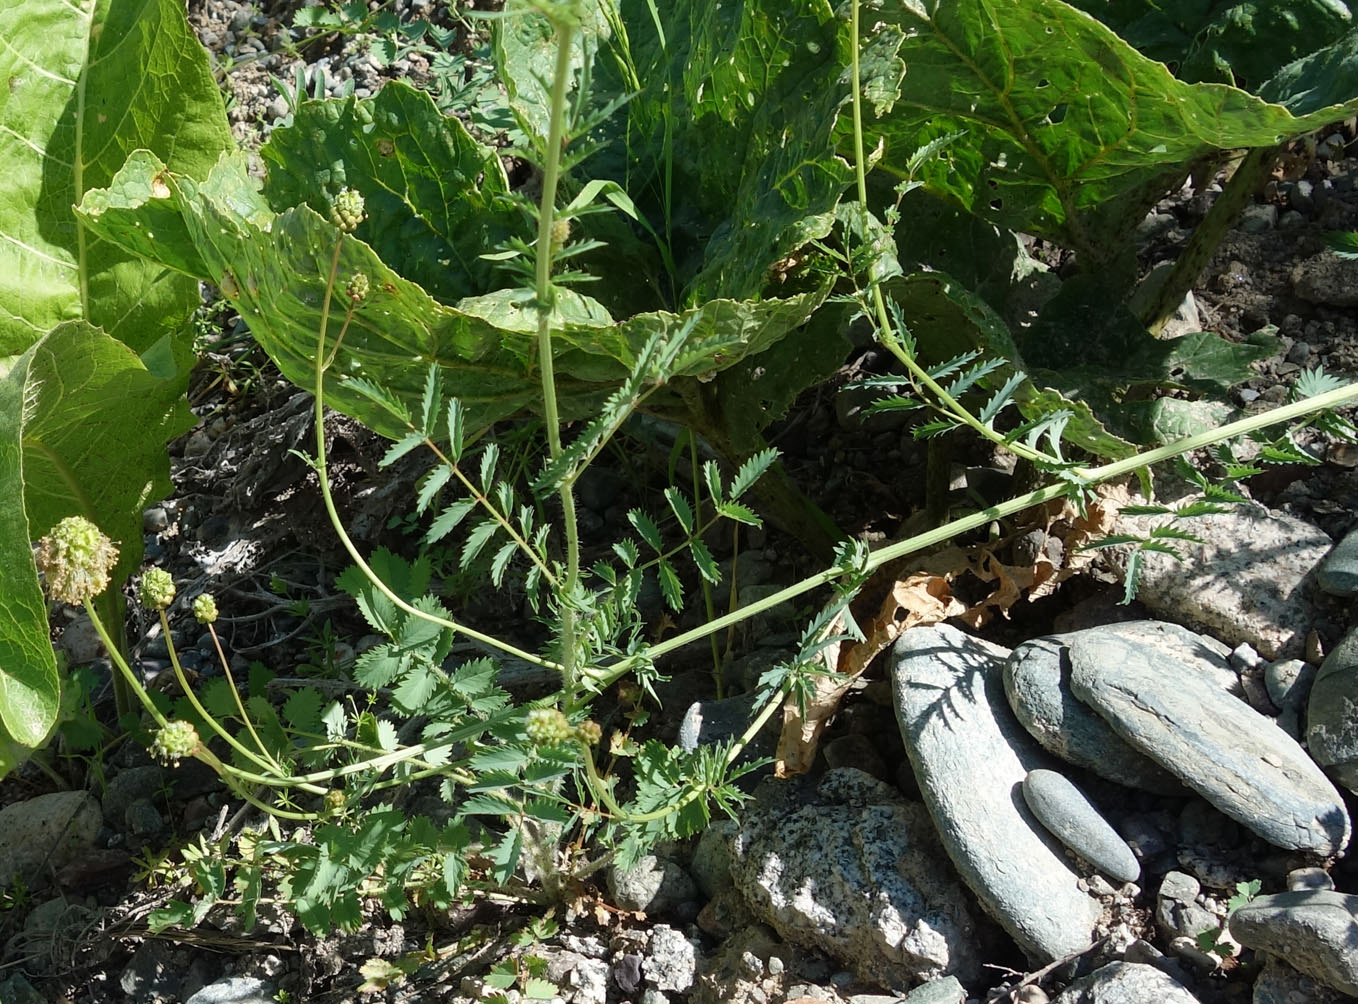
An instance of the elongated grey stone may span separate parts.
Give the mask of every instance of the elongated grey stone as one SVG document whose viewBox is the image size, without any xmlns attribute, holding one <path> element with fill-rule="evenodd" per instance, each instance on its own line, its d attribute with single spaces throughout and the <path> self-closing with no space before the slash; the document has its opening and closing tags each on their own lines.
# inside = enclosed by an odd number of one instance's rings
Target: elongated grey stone
<svg viewBox="0 0 1358 1004">
<path fill-rule="evenodd" d="M 1330 594 L 1347 597 L 1358 594 L 1358 528 L 1349 531 L 1327 556 L 1317 569 L 1316 580 L 1320 588 Z"/>
<path fill-rule="evenodd" d="M 1351 826 L 1340 795 L 1303 749 L 1271 720 L 1174 661 L 1158 659 L 1134 644 L 1112 635 L 1084 634 L 1071 640 L 1071 688 L 1077 697 L 1095 709 L 1127 742 L 1171 771 L 1216 807 L 1276 846 L 1327 855 L 1337 854 L 1347 843 Z"/>
<path fill-rule="evenodd" d="M 1104 874 L 1122 883 L 1133 882 L 1139 878 L 1140 866 L 1133 852 L 1080 790 L 1063 775 L 1052 770 L 1038 769 L 1029 772 L 1022 785 L 1025 802 L 1042 825 L 1067 847 L 1078 854 Z"/>
<path fill-rule="evenodd" d="M 1000 670 L 1009 651 L 943 625 L 906 630 L 895 646 L 891 667 L 895 707 L 904 743 L 924 800 L 950 859 L 983 906 L 1027 953 L 1046 962 L 1086 947 L 1102 912 L 1098 901 L 1079 888 L 1079 876 L 1071 869 L 1059 844 L 1041 827 L 1024 802 L 1019 788 L 1028 770 L 1052 765 L 1041 749 L 1012 716 L 1004 696 Z"/>
<path fill-rule="evenodd" d="M 1016 647 L 1004 666 L 1003 679 L 1009 705 L 1022 725 L 1047 751 L 1069 763 L 1082 767 L 1118 784 L 1159 794 L 1180 794 L 1184 789 L 1176 777 L 1129 746 L 1107 723 L 1073 695 L 1069 687 L 1070 662 L 1066 640 L 1069 634 L 1034 639 Z"/>
</svg>

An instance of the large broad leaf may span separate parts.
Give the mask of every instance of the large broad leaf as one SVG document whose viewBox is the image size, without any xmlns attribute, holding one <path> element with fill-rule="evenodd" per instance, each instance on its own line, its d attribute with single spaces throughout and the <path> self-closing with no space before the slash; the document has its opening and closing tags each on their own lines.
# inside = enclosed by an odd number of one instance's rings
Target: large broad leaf
<svg viewBox="0 0 1358 1004">
<path fill-rule="evenodd" d="M 685 303 L 715 297 L 746 299 L 764 292 L 774 265 L 830 230 L 833 208 L 853 177 L 847 162 L 833 153 L 833 131 L 841 108 L 849 98 L 847 35 L 829 3 L 820 0 L 790 5 L 772 0 L 735 4 L 711 0 L 692 0 L 664 5 L 662 26 L 645 0 L 619 2 L 610 46 L 600 48 L 595 82 L 620 94 L 638 91 L 602 131 L 610 147 L 588 166 L 620 182 L 653 216 L 653 228 L 670 247 Z"/>
<path fill-rule="evenodd" d="M 203 52 L 188 27 L 182 2 L 175 0 L 28 0 L 0 5 L 0 81 L 8 81 L 0 101 L 0 252 L 0 358 L 21 353 L 62 320 L 86 319 L 142 353 L 178 332 L 199 301 L 196 284 L 184 276 L 167 276 L 163 267 L 137 258 L 95 236 L 78 222 L 72 209 L 88 189 L 106 185 L 133 149 L 152 149 L 175 170 L 201 176 L 232 142 L 222 103 Z"/>
<path fill-rule="evenodd" d="M 139 564 L 142 551 L 142 509 L 171 490 L 165 444 L 193 423 L 176 379 L 162 379 L 150 373 L 131 348 L 81 321 L 59 325 L 20 356 L 0 383 L 0 578 L 6 584 L 0 592 L 0 757 L 0 773 L 4 772 L 6 738 L 24 746 L 38 746 L 56 721 L 59 689 L 54 657 L 48 639 L 47 616 L 30 550 L 30 540 L 47 532 L 61 518 L 74 514 L 86 516 L 120 545 L 121 555 L 112 577 L 119 583 Z"/>
<path fill-rule="evenodd" d="M 1358 27 L 1330 44 L 1284 67 L 1259 89 L 1260 97 L 1286 106 L 1295 114 L 1306 114 L 1333 106 L 1358 92 Z"/>
<path fill-rule="evenodd" d="M 170 173 L 153 156 L 134 156 L 107 191 L 92 194 L 81 207 L 82 217 L 101 234 L 168 265 L 201 267 L 201 277 L 215 281 L 250 325 L 253 334 L 291 381 L 310 387 L 326 288 L 333 269 L 337 279 L 331 310 L 328 345 L 345 332 L 335 363 L 326 376 L 325 401 L 392 439 L 407 430 L 371 392 L 379 385 L 417 414 L 429 363 L 440 365 L 446 392 L 463 400 L 469 425 L 482 425 L 513 413 L 540 408 L 540 390 L 534 362 L 536 318 L 528 292 L 503 290 L 445 305 L 387 266 L 367 243 L 341 232 L 306 205 L 273 216 L 240 157 L 224 158 L 202 184 Z M 563 417 L 591 415 L 627 373 L 639 349 L 656 333 L 669 334 L 687 326 L 687 347 L 674 376 L 708 376 L 772 345 L 811 316 L 825 291 L 760 302 L 713 300 L 682 313 L 648 312 L 616 322 L 586 297 L 558 290 L 554 331 L 558 385 Z M 368 278 L 370 292 L 343 324 L 348 280 L 360 274 Z M 179 222 L 148 239 L 149 221 L 177 213 Z M 187 246 L 166 247 L 172 236 Z"/>
<path fill-rule="evenodd" d="M 1250 0 L 1179 0 L 1169 3 L 1152 0 L 1071 0 L 1072 4 L 1099 19 L 1145 55 L 1170 65 L 1178 78 L 1189 82 L 1210 81 L 1233 83 L 1253 91 L 1285 65 L 1332 43 L 1354 26 L 1351 6 L 1338 0 L 1289 0 L 1285 2 Z"/>
<path fill-rule="evenodd" d="M 932 190 L 1000 227 L 1046 237 L 1078 251 L 1091 264 L 1120 255 L 1132 227 L 1193 162 L 1224 150 L 1268 146 L 1358 112 L 1358 98 L 1299 116 L 1238 89 L 1220 84 L 1187 84 L 1174 78 L 1165 66 L 1142 55 L 1099 22 L 1059 0 L 914 0 L 890 3 L 874 15 L 876 36 L 897 44 L 897 77 L 891 94 L 878 78 L 879 117 L 866 125 L 870 150 L 879 139 L 883 148 L 879 169 L 905 177 L 908 156 L 930 139 L 955 130 L 965 134 L 916 174 Z"/>
<path fill-rule="evenodd" d="M 276 213 L 305 203 L 325 217 L 335 194 L 349 186 L 365 196 L 368 217 L 355 231 L 387 265 L 446 304 L 494 289 L 497 270 L 481 256 L 499 247 L 513 232 L 527 237 L 526 221 L 507 199 L 508 184 L 496 152 L 474 141 L 458 121 L 441 113 L 428 95 L 396 80 L 370 100 L 344 99 L 304 102 L 296 111 L 292 125 L 275 131 L 261 153 L 269 168 L 263 195 Z"/>
</svg>

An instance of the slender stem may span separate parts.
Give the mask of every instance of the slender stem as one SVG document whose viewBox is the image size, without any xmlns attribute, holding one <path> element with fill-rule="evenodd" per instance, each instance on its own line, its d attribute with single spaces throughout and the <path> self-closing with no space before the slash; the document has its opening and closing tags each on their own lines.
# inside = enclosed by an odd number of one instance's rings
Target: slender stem
<svg viewBox="0 0 1358 1004">
<path fill-rule="evenodd" d="M 1109 481 L 1198 449 L 1358 400 L 1358 382 L 1259 414 L 1087 471 L 1089 485 Z M 886 563 L 948 541 L 964 533 L 1045 502 L 1068 495 L 1077 485 L 1063 480 L 958 519 L 931 530 L 873 551 L 864 568 L 870 572 Z M 845 572 L 836 565 L 747 606 L 652 646 L 643 655 L 651 661 L 693 642 L 836 580 Z M 591 677 L 596 686 L 605 687 L 633 668 L 640 658 L 631 657 L 597 670 Z"/>
<path fill-rule="evenodd" d="M 576 27 L 569 18 L 553 21 L 557 34 L 555 63 L 536 248 L 535 292 L 537 315 L 539 369 L 550 455 L 555 461 L 562 453 L 559 412 L 555 385 L 552 334 L 552 316 L 554 292 L 551 282 L 552 252 L 552 233 L 565 127 L 566 100 L 570 76 L 570 56 Z M 566 555 L 566 573 L 559 592 L 560 646 L 559 655 L 566 709 L 577 704 L 575 603 L 580 579 L 578 523 L 572 485 L 566 480 L 557 490 L 562 505 Z"/>
<path fill-rule="evenodd" d="M 326 368 L 326 341 L 333 293 L 342 246 L 342 242 L 336 246 L 324 295 L 317 343 L 314 388 L 314 424 L 316 439 L 316 456 L 314 464 L 324 505 L 334 530 L 351 559 L 378 590 L 399 609 L 409 615 L 466 635 L 507 654 L 544 668 L 559 669 L 557 665 L 534 654 L 520 649 L 494 636 L 488 635 L 456 622 L 420 610 L 407 602 L 388 587 L 361 555 L 346 530 L 334 502 L 327 473 L 323 393 Z"/>
</svg>

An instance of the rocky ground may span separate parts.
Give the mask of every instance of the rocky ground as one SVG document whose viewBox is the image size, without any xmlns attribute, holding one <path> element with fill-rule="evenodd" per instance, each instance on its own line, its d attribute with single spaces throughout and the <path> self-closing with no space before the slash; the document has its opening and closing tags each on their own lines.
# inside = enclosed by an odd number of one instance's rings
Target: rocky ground
<svg viewBox="0 0 1358 1004">
<path fill-rule="evenodd" d="M 665 847 L 629 873 L 612 869 L 530 934 L 566 1004 L 1011 1001 L 1320 1002 L 1358 997 L 1358 876 L 1346 851 L 1358 777 L 1358 635 L 1350 635 L 1358 583 L 1358 451 L 1315 439 L 1320 465 L 1274 468 L 1246 483 L 1260 507 L 1209 518 L 1184 562 L 1149 561 L 1137 605 L 1120 607 L 1115 566 L 1091 564 L 1042 598 L 1020 599 L 976 634 L 945 625 L 912 629 L 857 682 L 827 729 L 810 773 L 790 781 L 762 780 L 740 821 L 719 821 L 688 846 Z M 107 759 L 66 755 L 0 784 L 0 1003 L 84 1003 L 485 1000 L 487 969 L 541 911 L 485 904 L 444 916 L 373 917 L 355 934 L 316 938 L 276 910 L 246 933 L 220 908 L 192 930 L 150 935 L 146 915 L 176 892 L 160 884 L 185 847 L 253 822 L 196 763 L 167 770 L 126 744 Z M 236 670 L 260 659 L 285 677 L 333 678 L 364 643 L 365 629 L 332 581 L 346 562 L 317 506 L 314 476 L 289 450 L 308 446 L 310 398 L 285 383 L 224 310 L 204 317 L 203 360 L 191 394 L 200 425 L 173 446 L 175 495 L 145 514 L 147 561 L 171 569 L 186 596 L 210 581 L 226 609 L 220 626 Z M 1350 132 L 1336 126 L 1297 173 L 1261 191 L 1204 273 L 1179 322 L 1240 337 L 1273 326 L 1282 347 L 1236 395 L 1246 411 L 1279 403 L 1302 368 L 1358 374 L 1358 273 L 1322 252 L 1324 231 L 1358 224 Z M 318 35 L 302 45 L 285 31 L 292 9 L 203 0 L 190 5 L 194 27 L 219 60 L 239 138 L 253 144 L 290 110 L 277 86 L 305 73 L 307 86 L 371 92 L 393 73 L 431 81 L 438 65 L 426 52 L 403 53 L 387 69 L 354 39 Z M 843 527 L 875 542 L 900 535 L 922 503 L 922 451 L 900 427 L 863 426 L 824 389 L 799 403 L 777 434 L 792 474 Z M 768 620 L 734 640 L 726 677 L 736 697 L 715 701 L 708 665 L 677 666 L 654 731 L 666 741 L 718 738 L 743 725 L 752 681 L 794 641 L 796 623 Z M 363 430 L 336 418 L 329 428 L 339 506 L 359 546 L 401 545 L 415 467 L 375 475 L 382 446 Z M 959 573 L 955 589 L 981 599 L 1015 569 L 1074 567 L 1074 517 L 1058 510 L 1005 541 L 984 577 Z M 582 526 L 604 531 L 656 487 L 647 466 L 618 456 L 582 487 Z M 812 570 L 795 542 L 772 531 L 745 539 L 735 573 L 744 600 Z M 1158 206 L 1139 231 L 1145 270 L 1175 255 L 1212 195 L 1186 191 Z M 101 666 L 98 643 L 83 618 L 59 610 L 54 636 L 72 666 Z M 1003 492 L 1011 474 L 984 455 L 958 457 L 955 485 Z M 372 958 L 421 963 L 407 979 L 375 995 L 360 995 L 361 967 Z M 173 639 L 189 670 L 213 672 L 211 641 L 182 613 Z M 149 622 L 133 629 L 140 666 L 152 678 L 168 666 L 166 639 Z M 471 619 L 497 626 L 513 618 L 449 574 L 448 589 Z M 433 12 L 429 0 L 407 0 L 398 9 Z M 860 356 L 841 379 L 874 367 Z"/>
</svg>

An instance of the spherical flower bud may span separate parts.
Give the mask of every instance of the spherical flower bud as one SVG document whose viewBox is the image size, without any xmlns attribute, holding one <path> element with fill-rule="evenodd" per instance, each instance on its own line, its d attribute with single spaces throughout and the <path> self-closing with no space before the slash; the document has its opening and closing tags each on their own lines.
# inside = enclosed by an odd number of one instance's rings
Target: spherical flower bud
<svg viewBox="0 0 1358 1004">
<path fill-rule="evenodd" d="M 138 593 L 139 602 L 146 608 L 154 610 L 164 610 L 173 602 L 176 590 L 171 573 L 161 568 L 152 567 L 142 575 Z"/>
<path fill-rule="evenodd" d="M 43 574 L 48 594 L 54 600 L 71 604 L 79 604 L 100 594 L 108 585 L 111 572 L 118 561 L 118 548 L 93 523 L 84 517 L 74 516 L 63 519 L 40 541 L 35 557 L 37 568 Z"/>
<path fill-rule="evenodd" d="M 335 814 L 340 812 L 345 808 L 347 801 L 345 794 L 341 789 L 329 789 L 325 794 L 323 798 L 324 806 L 326 813 Z"/>
<path fill-rule="evenodd" d="M 363 273 L 357 273 L 351 277 L 346 285 L 346 293 L 351 301 L 358 303 L 366 298 L 370 290 L 370 281 L 367 275 Z"/>
<path fill-rule="evenodd" d="M 571 737 L 573 731 L 566 717 L 558 708 L 535 708 L 528 712 L 525 730 L 527 737 L 536 745 L 554 745 L 564 742 Z"/>
<path fill-rule="evenodd" d="M 215 599 L 211 594 L 203 593 L 193 599 L 192 607 L 193 613 L 198 623 L 205 625 L 214 623 L 218 615 Z"/>
<path fill-rule="evenodd" d="M 602 739 L 602 728 L 598 723 L 592 720 L 586 720 L 575 728 L 574 735 L 577 740 L 589 746 L 596 746 Z"/>
<path fill-rule="evenodd" d="M 554 255 L 562 249 L 571 235 L 571 223 L 569 219 L 559 217 L 553 220 L 550 233 L 551 249 Z"/>
<path fill-rule="evenodd" d="M 177 766 L 181 759 L 193 756 L 199 748 L 200 740 L 196 729 L 191 722 L 181 720 L 173 720 L 168 722 L 158 730 L 149 751 L 157 760 L 168 765 Z"/>
<path fill-rule="evenodd" d="M 333 200 L 330 217 L 333 224 L 346 233 L 352 233 L 365 218 L 363 196 L 355 190 L 345 187 Z"/>
</svg>

